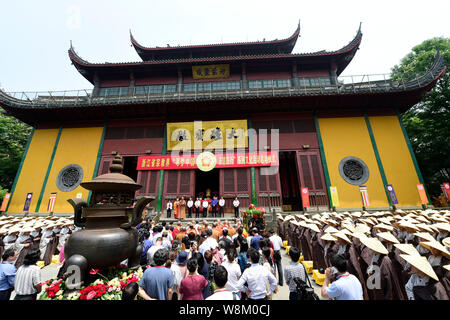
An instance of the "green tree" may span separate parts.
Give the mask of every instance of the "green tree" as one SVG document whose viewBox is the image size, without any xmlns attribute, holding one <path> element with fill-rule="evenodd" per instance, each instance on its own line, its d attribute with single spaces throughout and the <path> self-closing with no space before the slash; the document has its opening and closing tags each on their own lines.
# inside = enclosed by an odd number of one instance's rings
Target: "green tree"
<svg viewBox="0 0 450 320">
<path fill-rule="evenodd" d="M 6 116 L 0 107 L 0 188 L 11 190 L 15 177 L 17 171 L 29 136 L 31 131 L 31 127 L 24 123 L 12 117 Z"/>
<path fill-rule="evenodd" d="M 436 86 L 422 98 L 422 100 L 403 114 L 402 119 L 408 134 L 426 185 L 431 197 L 441 194 L 440 184 L 450 181 L 450 38 L 437 37 L 427 40 L 414 47 L 411 52 L 402 59 L 400 65 L 393 66 L 392 73 L 393 79 L 407 81 L 427 71 L 433 63 L 438 48 L 446 61 L 447 71 L 437 82 Z"/>
</svg>

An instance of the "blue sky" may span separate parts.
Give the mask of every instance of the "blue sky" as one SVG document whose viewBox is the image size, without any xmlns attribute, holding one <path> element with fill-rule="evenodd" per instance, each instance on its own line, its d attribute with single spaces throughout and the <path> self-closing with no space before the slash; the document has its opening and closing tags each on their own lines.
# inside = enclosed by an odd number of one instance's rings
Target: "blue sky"
<svg viewBox="0 0 450 320">
<path fill-rule="evenodd" d="M 71 39 L 78 54 L 86 60 L 92 62 L 114 62 L 141 61 L 130 43 L 129 34 L 130 28 L 136 39 L 145 46 L 155 46 L 201 44 L 281 39 L 291 35 L 301 19 L 301 36 L 293 51 L 297 53 L 338 49 L 347 44 L 355 35 L 360 22 L 362 22 L 363 39 L 359 50 L 343 75 L 387 73 L 416 45 L 427 39 L 438 36 L 450 37 L 450 21 L 447 16 L 450 11 L 450 1 L 431 0 L 427 1 L 402 1 L 398 0 L 358 1 L 348 0 L 334 1 L 242 0 L 140 1 L 90 0 L 74 1 L 60 0 L 38 1 L 4 1 L 1 6 L 0 17 L 1 44 L 0 49 L 0 87 L 8 91 L 29 91 L 66 90 L 92 88 L 91 84 L 81 76 L 71 64 L 67 53 Z"/>
</svg>

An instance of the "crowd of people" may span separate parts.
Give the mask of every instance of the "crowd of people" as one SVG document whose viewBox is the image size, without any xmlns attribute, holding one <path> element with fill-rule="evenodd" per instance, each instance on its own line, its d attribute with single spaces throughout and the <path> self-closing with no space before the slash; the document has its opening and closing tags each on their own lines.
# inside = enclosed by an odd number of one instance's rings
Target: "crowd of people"
<svg viewBox="0 0 450 320">
<path fill-rule="evenodd" d="M 72 216 L 68 219 L 54 216 L 48 217 L 24 217 L 2 216 L 0 219 L 0 255 L 2 258 L 2 263 L 0 266 L 0 300 L 9 300 L 13 290 L 15 291 L 17 300 L 30 298 L 35 299 L 40 290 L 40 268 L 35 264 L 39 261 L 42 261 L 44 266 L 50 264 L 54 255 L 60 254 L 60 262 L 64 261 L 64 243 L 71 233 L 80 229 L 74 225 Z"/>
<path fill-rule="evenodd" d="M 217 219 L 213 222 L 194 220 L 156 223 L 149 218 L 145 219 L 136 227 L 142 252 L 140 263 L 145 270 L 139 282 L 126 287 L 123 292 L 123 299 L 134 299 L 138 295 L 147 300 L 270 300 L 277 294 L 280 287 L 286 285 L 289 290 L 289 300 L 301 300 L 306 298 L 299 288 L 299 283 L 306 284 L 309 280 L 305 266 L 301 261 L 312 261 L 313 268 L 325 276 L 320 295 L 325 299 L 351 300 L 448 300 L 450 293 L 450 236 L 450 211 L 424 210 L 405 211 L 397 210 L 378 212 L 326 212 L 318 214 L 278 215 L 278 234 L 272 230 L 260 229 L 250 226 L 250 233 L 244 232 L 243 220 L 238 217 L 231 221 Z M 9 300 L 14 289 L 16 300 L 35 299 L 40 290 L 40 268 L 35 264 L 42 259 L 45 265 L 49 264 L 53 255 L 60 253 L 60 261 L 64 261 L 64 244 L 69 235 L 78 230 L 71 219 L 54 217 L 40 218 L 32 217 L 18 218 L 1 216 L 0 221 L 0 246 L 2 261 L 0 268 L 0 300 Z M 288 250 L 290 261 L 283 269 L 281 251 L 285 246 Z"/>
<path fill-rule="evenodd" d="M 281 236 L 288 240 L 288 245 L 301 251 L 304 261 L 313 261 L 313 268 L 326 275 L 322 290 L 323 298 L 342 299 L 389 300 L 448 300 L 450 295 L 450 251 L 450 210 L 426 210 L 363 212 L 326 212 L 314 215 L 308 214 L 298 215 L 278 216 L 278 226 Z"/>
<path fill-rule="evenodd" d="M 196 219 L 210 217 L 216 218 L 224 217 L 225 207 L 226 202 L 224 198 L 215 196 L 211 200 L 210 198 L 196 197 L 195 202 L 191 196 L 187 202 L 184 197 L 178 198 L 173 201 L 169 199 L 166 204 L 166 210 L 167 218 L 171 218 L 173 213 L 175 219 L 193 218 L 195 216 Z M 235 218 L 239 217 L 239 209 L 240 203 L 237 197 L 233 201 L 233 205 Z"/>
<path fill-rule="evenodd" d="M 138 227 L 139 238 L 143 248 L 141 259 L 141 264 L 147 267 L 139 284 L 139 295 L 148 300 L 156 299 L 161 300 L 212 300 L 216 299 L 243 300 L 263 300 L 270 299 L 277 291 L 279 285 L 283 285 L 283 274 L 280 251 L 282 246 L 282 239 L 271 230 L 261 235 L 258 229 L 252 229 L 249 236 L 245 235 L 241 219 L 237 218 L 233 222 L 216 220 L 214 223 L 194 221 L 184 225 L 180 222 L 155 224 L 145 219 Z"/>
</svg>

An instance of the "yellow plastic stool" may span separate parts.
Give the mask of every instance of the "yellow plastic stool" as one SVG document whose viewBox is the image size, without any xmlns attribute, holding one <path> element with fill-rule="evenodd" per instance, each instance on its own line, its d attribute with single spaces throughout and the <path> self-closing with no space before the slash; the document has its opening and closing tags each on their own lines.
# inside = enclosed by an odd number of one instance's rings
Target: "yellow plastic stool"
<svg viewBox="0 0 450 320">
<path fill-rule="evenodd" d="M 304 259 L 303 255 L 302 257 L 301 255 L 298 261 L 298 262 L 302 262 Z"/>
<path fill-rule="evenodd" d="M 322 286 L 325 279 L 325 274 L 321 274 L 317 269 L 314 269 L 312 273 L 312 278 L 318 285 Z"/>
<path fill-rule="evenodd" d="M 311 274 L 313 269 L 313 261 L 302 261 L 302 263 L 305 267 L 307 274 Z"/>
<path fill-rule="evenodd" d="M 289 250 L 291 246 L 286 246 L 286 254 L 289 254 Z"/>
<path fill-rule="evenodd" d="M 288 241 L 283 241 L 283 248 L 286 248 L 288 243 Z"/>
</svg>

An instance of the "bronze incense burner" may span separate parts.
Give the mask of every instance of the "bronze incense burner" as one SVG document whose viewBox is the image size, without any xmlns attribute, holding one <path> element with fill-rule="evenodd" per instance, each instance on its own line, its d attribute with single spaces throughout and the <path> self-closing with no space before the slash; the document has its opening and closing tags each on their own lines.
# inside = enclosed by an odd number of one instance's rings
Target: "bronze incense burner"
<svg viewBox="0 0 450 320">
<path fill-rule="evenodd" d="M 135 191 L 142 187 L 130 178 L 122 174 L 122 158 L 117 154 L 110 167 L 110 173 L 98 176 L 89 182 L 80 183 L 82 187 L 93 192 L 89 205 L 85 200 L 76 198 L 67 200 L 74 207 L 75 225 L 84 229 L 73 233 L 68 239 L 65 245 L 66 270 L 73 270 L 73 266 L 80 267 L 82 282 L 92 268 L 101 268 L 118 265 L 122 261 L 128 258 L 128 268 L 138 268 L 143 247 L 138 244 L 138 234 L 134 227 L 142 221 L 142 212 L 146 205 L 154 199 L 154 197 L 141 197 L 133 207 Z"/>
</svg>

